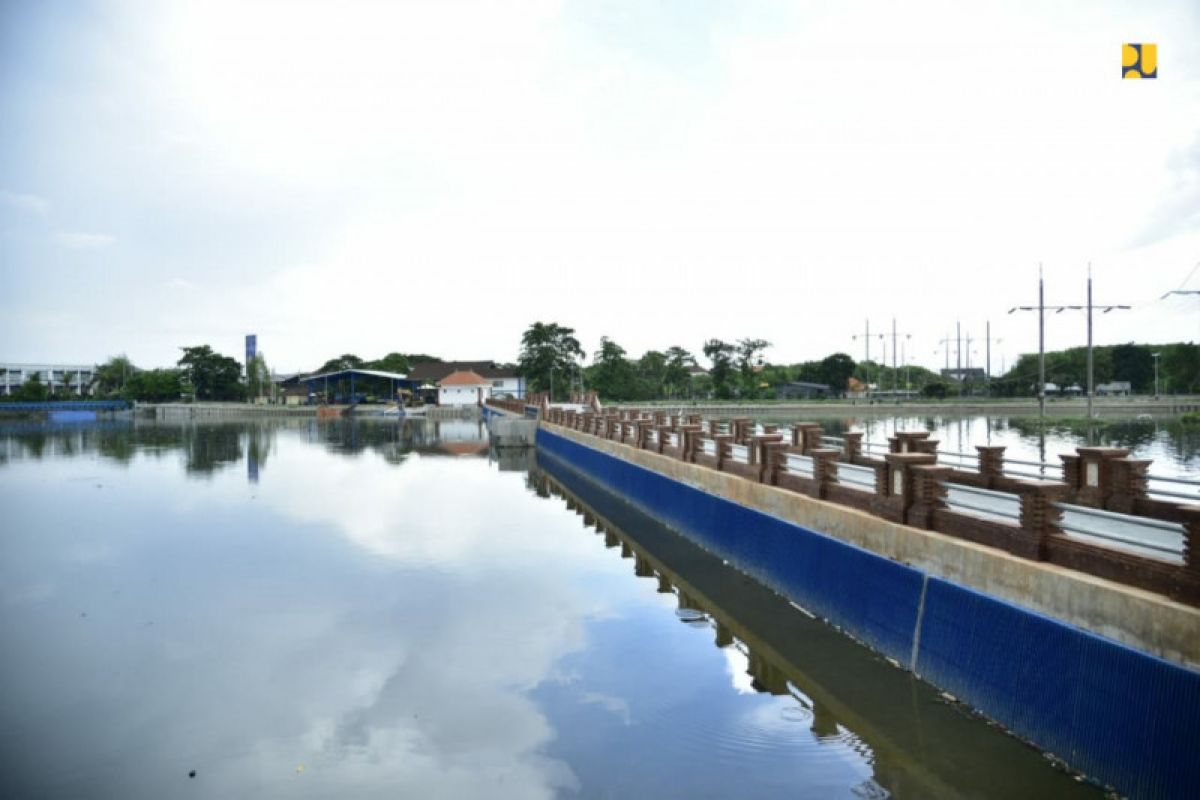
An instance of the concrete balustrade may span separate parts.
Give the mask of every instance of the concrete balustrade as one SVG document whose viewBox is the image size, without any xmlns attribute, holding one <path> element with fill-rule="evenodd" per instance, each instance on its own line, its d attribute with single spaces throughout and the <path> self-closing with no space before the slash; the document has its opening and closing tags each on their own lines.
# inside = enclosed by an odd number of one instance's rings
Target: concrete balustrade
<svg viewBox="0 0 1200 800">
<path fill-rule="evenodd" d="M 1120 448 L 1079 448 L 1076 453 L 1062 456 L 1064 482 L 1020 479 L 1005 474 L 1004 446 L 977 446 L 978 471 L 938 463 L 937 441 L 926 431 L 902 431 L 889 438 L 889 452 L 879 459 L 864 455 L 863 432 L 844 433 L 842 449 L 822 447 L 823 426 L 810 422 L 794 422 L 787 437 L 772 423 L 759 428 L 748 416 L 724 420 L 617 409 L 594 412 L 552 408 L 542 410 L 546 421 L 594 436 L 779 488 L 863 510 L 895 523 L 948 534 L 1032 560 L 1047 561 L 1156 591 L 1200 605 L 1200 506 L 1172 504 L 1147 497 L 1149 460 L 1128 458 L 1128 451 Z M 1181 523 L 1185 532 L 1183 566 L 1063 535 L 1061 502 L 1138 514 Z M 1000 517 L 967 513 L 960 506 L 947 503 L 948 486 L 969 486 L 1016 495 L 1020 511 L 1010 523 Z M 839 476 L 840 464 L 871 470 L 869 479 Z M 794 471 L 789 468 L 789 457 L 809 458 Z"/>
</svg>

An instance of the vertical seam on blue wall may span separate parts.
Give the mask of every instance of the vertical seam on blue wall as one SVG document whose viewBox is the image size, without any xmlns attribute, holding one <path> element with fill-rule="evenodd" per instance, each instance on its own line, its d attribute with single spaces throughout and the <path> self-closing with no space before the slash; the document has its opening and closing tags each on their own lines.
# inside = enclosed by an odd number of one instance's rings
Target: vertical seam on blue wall
<svg viewBox="0 0 1200 800">
<path fill-rule="evenodd" d="M 927 573 L 923 575 L 922 586 L 917 611 L 912 640 L 912 648 L 909 669 L 914 675 L 918 675 L 917 670 L 918 655 L 922 624 L 925 607 L 926 595 L 929 582 L 929 576 Z"/>
</svg>

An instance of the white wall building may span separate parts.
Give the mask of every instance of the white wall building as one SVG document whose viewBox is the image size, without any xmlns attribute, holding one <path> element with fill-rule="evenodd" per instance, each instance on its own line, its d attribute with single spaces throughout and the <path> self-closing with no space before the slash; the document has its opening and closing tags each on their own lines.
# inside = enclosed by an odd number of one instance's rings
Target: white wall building
<svg viewBox="0 0 1200 800">
<path fill-rule="evenodd" d="M 443 406 L 475 406 L 480 404 L 490 397 L 492 390 L 492 380 L 483 377 L 472 371 L 455 371 L 438 382 L 438 405 Z"/>
<path fill-rule="evenodd" d="M 90 395 L 96 368 L 96 364 L 61 364 L 0 362 L 0 392 L 5 396 L 10 395 L 36 374 L 43 385 L 52 391 L 61 391 L 67 383 L 73 394 Z"/>
</svg>

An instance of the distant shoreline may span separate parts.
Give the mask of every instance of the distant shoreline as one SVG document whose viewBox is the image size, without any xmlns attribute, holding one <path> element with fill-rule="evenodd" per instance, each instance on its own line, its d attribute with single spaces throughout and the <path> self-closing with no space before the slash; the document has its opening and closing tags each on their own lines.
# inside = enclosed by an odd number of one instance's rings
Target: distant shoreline
<svg viewBox="0 0 1200 800">
<path fill-rule="evenodd" d="M 1033 399 L 968 400 L 942 400 L 889 402 L 885 401 L 768 401 L 748 403 L 709 401 L 667 401 L 603 404 L 607 406 L 644 410 L 659 410 L 720 416 L 780 416 L 789 415 L 818 416 L 924 414 L 996 414 L 1010 416 L 1038 416 L 1038 403 Z M 1148 414 L 1155 416 L 1178 416 L 1188 412 L 1200 410 L 1200 396 L 1182 396 L 1158 399 L 1138 397 L 1094 399 L 1093 414 L 1105 417 L 1121 417 Z M 1049 399 L 1046 404 L 1046 417 L 1086 417 L 1087 399 Z"/>
</svg>

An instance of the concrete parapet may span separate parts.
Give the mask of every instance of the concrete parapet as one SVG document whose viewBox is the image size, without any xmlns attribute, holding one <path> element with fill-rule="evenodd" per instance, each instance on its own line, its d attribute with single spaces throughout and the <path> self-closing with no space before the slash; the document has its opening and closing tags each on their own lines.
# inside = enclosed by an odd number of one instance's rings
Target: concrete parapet
<svg viewBox="0 0 1200 800">
<path fill-rule="evenodd" d="M 636 449 L 546 424 L 546 430 L 577 443 L 662 474 L 696 488 L 795 523 L 937 576 L 997 597 L 1181 665 L 1200 670 L 1200 610 L 1157 594 L 1047 563 L 1036 562 L 955 537 L 884 520 L 860 510 L 806 496 L 768 484 L 749 481 L 733 475 L 688 462 Z M 1045 487 L 1031 499 L 1028 513 L 1023 501 L 1022 512 L 1039 521 L 1047 535 L 1053 535 L 1056 510 L 1051 504 L 1056 493 L 1066 490 L 1057 482 L 1045 482 Z"/>
</svg>

